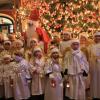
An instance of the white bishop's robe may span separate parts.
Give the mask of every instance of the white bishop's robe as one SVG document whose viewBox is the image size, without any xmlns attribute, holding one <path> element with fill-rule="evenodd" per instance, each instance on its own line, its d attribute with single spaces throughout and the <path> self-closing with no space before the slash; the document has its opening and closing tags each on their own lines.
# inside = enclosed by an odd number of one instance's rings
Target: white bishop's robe
<svg viewBox="0 0 100 100">
<path fill-rule="evenodd" d="M 31 64 L 30 71 L 32 79 L 31 90 L 31 92 L 33 96 L 36 95 L 40 95 L 44 94 L 44 78 L 45 80 L 44 73 L 44 59 L 43 58 L 39 59 L 36 58 L 32 59 L 33 60 L 29 63 Z"/>
<path fill-rule="evenodd" d="M 13 73 L 12 70 L 14 66 L 14 64 L 13 63 L 5 64 L 2 63 L 0 66 L 0 86 L 2 86 L 0 89 L 1 96 L 5 96 L 5 98 L 9 98 L 13 97 L 13 89 L 11 85 L 11 78 Z M 2 94 L 3 93 L 5 94 Z"/>
<path fill-rule="evenodd" d="M 47 61 L 47 64 L 45 66 L 45 74 L 47 75 L 45 83 L 45 95 L 44 100 L 63 100 L 63 81 L 61 73 L 62 69 L 60 64 L 57 64 L 53 62 L 53 59 L 49 59 L 51 60 Z M 52 80 L 56 81 L 54 82 L 56 83 L 52 83 Z M 56 86 L 53 86 L 54 85 Z"/>
<path fill-rule="evenodd" d="M 0 65 L 0 98 L 4 97 L 4 90 L 3 77 L 3 66 Z M 0 63 L 1 65 L 1 61 Z"/>
<path fill-rule="evenodd" d="M 61 41 L 59 45 L 59 47 L 61 54 L 64 54 L 67 48 L 70 48 L 71 42 L 71 40 L 67 41 Z"/>
<path fill-rule="evenodd" d="M 93 44 L 89 49 L 89 53 L 90 53 L 89 57 L 90 59 L 89 58 L 90 64 L 90 83 L 91 97 L 95 98 L 99 98 L 100 100 L 100 43 L 96 44 Z"/>
<path fill-rule="evenodd" d="M 67 52 L 64 59 L 64 68 L 68 70 L 68 74 L 66 80 L 67 82 L 65 92 L 66 92 L 65 95 L 66 96 L 70 98 L 70 99 L 81 100 L 85 100 L 85 86 L 83 74 L 84 70 L 87 74 L 89 70 L 89 68 L 88 63 L 86 58 L 84 54 L 79 50 L 74 51 L 72 50 L 68 52 Z M 67 87 L 67 84 L 69 84 L 69 87 Z"/>
<path fill-rule="evenodd" d="M 13 90 L 11 82 L 12 78 L 11 78 L 13 74 L 13 71 L 12 70 L 14 66 L 14 63 L 8 63 L 10 64 L 5 64 L 1 65 L 3 66 L 3 72 L 4 70 L 3 75 L 4 87 L 5 91 L 4 89 L 5 93 L 5 97 L 7 98 L 9 98 L 13 97 Z"/>
<path fill-rule="evenodd" d="M 30 78 L 29 69 L 28 71 L 29 66 L 28 62 L 26 60 L 22 59 L 19 63 L 15 63 L 15 65 L 13 69 L 13 77 L 12 75 L 13 82 L 14 94 L 14 98 L 15 100 L 28 99 L 30 96 L 30 92 L 29 88 L 28 81 Z"/>
</svg>

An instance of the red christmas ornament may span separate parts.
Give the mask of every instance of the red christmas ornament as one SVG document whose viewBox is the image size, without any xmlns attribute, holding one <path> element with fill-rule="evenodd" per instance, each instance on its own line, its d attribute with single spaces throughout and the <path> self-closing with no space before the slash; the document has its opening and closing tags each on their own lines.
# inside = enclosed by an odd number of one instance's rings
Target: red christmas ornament
<svg viewBox="0 0 100 100">
<path fill-rule="evenodd" d="M 34 21 L 38 21 L 39 19 L 40 14 L 38 9 L 37 8 L 33 10 L 32 10 L 30 14 L 29 19 Z"/>
<path fill-rule="evenodd" d="M 83 20 L 84 22 L 88 22 L 86 21 L 89 19 L 85 18 Z"/>
<path fill-rule="evenodd" d="M 93 15 L 94 19 L 95 18 L 97 14 L 94 12 Z"/>
</svg>

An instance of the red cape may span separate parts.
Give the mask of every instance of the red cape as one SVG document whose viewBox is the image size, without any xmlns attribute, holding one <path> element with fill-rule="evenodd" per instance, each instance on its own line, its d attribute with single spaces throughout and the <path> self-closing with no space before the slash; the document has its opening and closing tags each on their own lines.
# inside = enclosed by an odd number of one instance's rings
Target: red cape
<svg viewBox="0 0 100 100">
<path fill-rule="evenodd" d="M 43 42 L 44 42 L 44 52 L 47 53 L 48 45 L 48 44 L 51 40 L 49 36 L 45 30 L 41 27 L 37 27 L 36 30 L 37 34 L 41 37 Z"/>
</svg>

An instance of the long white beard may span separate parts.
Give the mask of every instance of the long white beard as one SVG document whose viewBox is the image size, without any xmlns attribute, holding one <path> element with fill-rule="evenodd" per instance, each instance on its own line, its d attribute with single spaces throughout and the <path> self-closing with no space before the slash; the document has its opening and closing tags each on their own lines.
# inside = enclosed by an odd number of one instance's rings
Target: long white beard
<svg viewBox="0 0 100 100">
<path fill-rule="evenodd" d="M 36 28 L 39 27 L 38 21 L 31 21 L 31 20 L 28 22 L 32 24 L 32 26 L 28 26 L 27 31 L 27 44 L 29 47 L 29 41 L 33 38 L 39 39 L 37 38 L 39 37 L 38 34 L 36 32 Z"/>
</svg>

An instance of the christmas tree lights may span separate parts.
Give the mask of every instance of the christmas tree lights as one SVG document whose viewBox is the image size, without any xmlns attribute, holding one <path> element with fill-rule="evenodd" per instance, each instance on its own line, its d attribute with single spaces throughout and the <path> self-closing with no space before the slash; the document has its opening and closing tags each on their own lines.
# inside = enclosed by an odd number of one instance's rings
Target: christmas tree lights
<svg viewBox="0 0 100 100">
<path fill-rule="evenodd" d="M 66 28 L 67 29 L 73 32 L 73 33 L 77 33 L 78 34 L 82 32 L 86 32 L 91 33 L 92 31 L 92 33 L 97 30 L 100 30 L 100 15 L 99 10 L 100 12 L 99 5 L 100 4 L 99 0 L 28 0 L 31 1 L 30 4 L 32 6 L 30 6 L 26 9 L 31 8 L 30 10 L 34 9 L 36 6 L 40 11 L 40 20 L 42 27 L 44 27 L 50 35 L 51 34 L 55 32 L 60 32 Z M 26 5 L 25 7 L 27 7 Z"/>
</svg>

